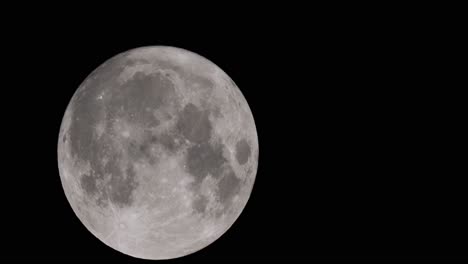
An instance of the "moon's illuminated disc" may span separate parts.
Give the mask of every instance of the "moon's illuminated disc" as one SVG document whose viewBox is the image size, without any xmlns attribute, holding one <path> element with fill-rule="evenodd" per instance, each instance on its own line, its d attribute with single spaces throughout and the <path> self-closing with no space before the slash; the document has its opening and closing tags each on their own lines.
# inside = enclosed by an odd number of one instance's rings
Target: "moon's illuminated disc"
<svg viewBox="0 0 468 264">
<path fill-rule="evenodd" d="M 77 216 L 91 233 L 107 245 L 125 254 L 144 259 L 166 259 L 180 257 L 200 250 L 219 238 L 235 221 L 245 206 L 250 195 L 256 175 L 258 159 L 258 140 L 253 116 L 243 95 L 227 74 L 210 61 L 194 53 L 174 47 L 156 46 L 133 49 L 117 55 L 104 63 L 88 76 L 73 96 L 67 108 L 61 126 L 58 145 L 58 164 L 63 187 L 67 198 Z"/>
</svg>

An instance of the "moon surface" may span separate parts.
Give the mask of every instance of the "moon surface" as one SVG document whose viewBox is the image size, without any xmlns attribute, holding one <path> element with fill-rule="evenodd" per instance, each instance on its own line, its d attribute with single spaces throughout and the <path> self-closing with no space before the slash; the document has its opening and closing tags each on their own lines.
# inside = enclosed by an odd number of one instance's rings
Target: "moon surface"
<svg viewBox="0 0 468 264">
<path fill-rule="evenodd" d="M 187 255 L 206 247 L 220 237 L 238 218 L 250 197 L 257 171 L 258 157 L 258 140 L 253 116 L 246 100 L 232 79 L 215 64 L 203 57 L 187 50 L 165 46 L 152 46 L 133 49 L 119 54 L 106 61 L 90 74 L 77 90 L 68 105 L 61 124 L 58 142 L 58 164 L 63 189 L 74 212 L 88 230 L 105 244 L 127 255 L 145 259 L 170 259 Z"/>
</svg>

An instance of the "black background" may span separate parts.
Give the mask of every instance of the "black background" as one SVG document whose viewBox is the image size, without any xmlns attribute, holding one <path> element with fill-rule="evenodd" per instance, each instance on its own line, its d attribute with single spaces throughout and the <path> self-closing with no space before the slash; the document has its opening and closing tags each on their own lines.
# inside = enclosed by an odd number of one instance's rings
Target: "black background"
<svg viewBox="0 0 468 264">
<path fill-rule="evenodd" d="M 6 9 L 2 19 L 3 37 L 2 133 L 4 156 L 2 190 L 2 258 L 25 260 L 106 260 L 137 261 L 106 246 L 89 233 L 72 211 L 62 189 L 57 166 L 57 140 L 63 114 L 74 92 L 91 71 L 112 56 L 132 48 L 151 45 L 166 45 L 184 48 L 206 57 L 223 69 L 237 84 L 248 101 L 256 122 L 260 149 L 258 172 L 252 195 L 243 213 L 227 233 L 204 250 L 171 262 L 244 259 L 267 260 L 437 259 L 466 259 L 467 253 L 466 178 L 466 150 L 461 143 L 462 128 L 467 116 L 462 117 L 462 98 L 454 88 L 462 88 L 443 69 L 452 65 L 443 60 L 451 56 L 450 49 L 444 48 L 450 34 L 442 23 L 443 11 L 434 6 L 430 13 L 424 7 L 393 9 L 386 7 L 335 5 L 325 7 L 264 7 L 256 9 L 247 6 L 229 14 L 233 7 L 228 5 L 205 13 L 154 6 L 126 7 L 121 11 L 84 6 L 89 11 L 77 11 L 77 6 L 29 6 L 19 9 Z"/>
</svg>

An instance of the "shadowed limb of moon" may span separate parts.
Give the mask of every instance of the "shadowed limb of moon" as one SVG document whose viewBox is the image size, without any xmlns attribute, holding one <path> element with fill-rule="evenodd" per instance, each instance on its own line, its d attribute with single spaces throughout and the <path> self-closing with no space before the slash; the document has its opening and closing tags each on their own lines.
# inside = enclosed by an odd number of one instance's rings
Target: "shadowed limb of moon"
<svg viewBox="0 0 468 264">
<path fill-rule="evenodd" d="M 198 251 L 215 241 L 234 223 L 247 203 L 255 179 L 258 160 L 258 142 L 254 120 L 247 102 L 234 82 L 218 67 L 207 59 L 186 50 L 164 46 L 138 48 L 116 55 L 101 65 L 87 77 L 71 99 L 63 118 L 58 141 L 58 163 L 63 188 L 74 212 L 90 232 L 107 245 L 127 255 L 148 259 L 167 259 L 179 257 Z"/>
</svg>

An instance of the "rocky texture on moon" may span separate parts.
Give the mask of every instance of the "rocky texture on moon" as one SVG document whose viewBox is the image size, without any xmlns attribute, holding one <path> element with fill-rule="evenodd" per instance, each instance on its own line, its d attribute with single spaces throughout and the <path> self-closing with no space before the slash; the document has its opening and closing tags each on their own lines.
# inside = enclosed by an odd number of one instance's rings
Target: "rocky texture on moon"
<svg viewBox="0 0 468 264">
<path fill-rule="evenodd" d="M 73 210 L 89 231 L 109 246 L 131 256 L 149 259 L 166 259 L 180 257 L 202 249 L 217 239 L 233 224 L 245 206 L 252 190 L 258 162 L 258 142 L 253 116 L 245 99 L 233 81 L 217 66 L 203 57 L 185 50 L 171 47 L 156 46 L 134 49 L 117 55 L 104 63 L 88 76 L 71 99 L 62 122 L 58 145 L 59 169 L 64 190 Z"/>
</svg>

